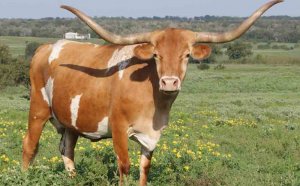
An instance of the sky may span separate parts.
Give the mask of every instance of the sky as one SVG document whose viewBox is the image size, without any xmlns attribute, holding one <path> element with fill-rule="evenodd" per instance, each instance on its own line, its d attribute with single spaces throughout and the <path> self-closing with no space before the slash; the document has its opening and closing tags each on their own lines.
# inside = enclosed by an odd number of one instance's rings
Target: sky
<svg viewBox="0 0 300 186">
<path fill-rule="evenodd" d="M 156 16 L 163 17 L 167 15 L 172 16 L 189 17 L 210 15 L 221 16 L 233 16 L 246 17 L 250 15 L 258 8 L 270 0 L 146 0 L 96 0 L 0 0 L 0 18 L 33 18 L 35 19 L 47 17 L 74 17 L 72 14 L 60 8 L 61 4 L 69 5 L 81 10 L 90 16 L 99 16 L 116 17 L 120 16 L 129 17 L 144 17 L 142 16 L 151 17 Z M 277 15 L 300 16 L 300 0 L 285 0 L 284 2 L 274 6 L 265 15 L 269 16 L 272 15 Z"/>
</svg>

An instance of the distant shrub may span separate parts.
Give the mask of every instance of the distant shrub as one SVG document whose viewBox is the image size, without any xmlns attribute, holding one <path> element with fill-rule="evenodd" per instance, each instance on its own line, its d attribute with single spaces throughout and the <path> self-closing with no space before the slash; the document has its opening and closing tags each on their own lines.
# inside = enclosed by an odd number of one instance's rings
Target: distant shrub
<svg viewBox="0 0 300 186">
<path fill-rule="evenodd" d="M 268 44 L 260 44 L 262 45 L 258 45 L 257 48 L 258 49 L 262 50 L 271 49 L 271 46 Z"/>
<path fill-rule="evenodd" d="M 0 43 L 0 64 L 7 64 L 11 61 L 12 57 L 10 53 L 9 48 L 8 46 Z"/>
<path fill-rule="evenodd" d="M 213 70 L 224 70 L 225 69 L 225 65 L 223 64 L 219 64 L 213 68 L 215 69 Z"/>
<path fill-rule="evenodd" d="M 276 44 L 272 46 L 272 49 L 277 50 L 292 50 L 295 48 L 292 46 L 290 47 L 286 45 L 276 45 Z"/>
<path fill-rule="evenodd" d="M 42 43 L 34 42 L 30 42 L 26 44 L 25 53 L 25 58 L 27 59 L 31 59 L 33 56 L 36 50 L 41 44 Z"/>
<path fill-rule="evenodd" d="M 29 62 L 24 59 L 25 58 L 19 57 L 18 58 L 12 59 L 9 64 L 4 64 L 0 66 L 0 75 L 1 73 L 0 80 L 0 87 L 2 88 L 8 86 L 25 85 L 23 86 L 29 87 L 29 81 L 30 83 L 29 76 Z"/>
<path fill-rule="evenodd" d="M 0 45 L 0 76 L 0 88 L 5 88 L 3 87 L 10 86 L 23 85 L 27 87 L 29 87 L 29 63 L 28 61 L 23 58 L 25 57 L 20 56 L 16 58 L 12 58 L 12 56 L 9 51 L 8 47 L 4 45 Z"/>
<path fill-rule="evenodd" d="M 197 65 L 197 68 L 200 70 L 207 70 L 211 67 L 207 64 L 205 63 L 201 63 Z"/>
<path fill-rule="evenodd" d="M 28 88 L 29 88 L 30 84 L 29 72 L 29 68 L 30 64 L 29 61 L 28 61 L 21 57 L 20 57 L 13 60 L 13 78 L 15 85 L 23 85 Z"/>
<path fill-rule="evenodd" d="M 252 55 L 252 46 L 253 45 L 242 42 L 235 42 L 231 44 L 229 44 L 228 43 L 227 48 L 226 55 L 232 60 L 236 60 L 244 58 Z"/>
<path fill-rule="evenodd" d="M 255 63 L 261 63 L 264 59 L 262 55 L 261 54 L 257 54 L 254 59 Z"/>
</svg>

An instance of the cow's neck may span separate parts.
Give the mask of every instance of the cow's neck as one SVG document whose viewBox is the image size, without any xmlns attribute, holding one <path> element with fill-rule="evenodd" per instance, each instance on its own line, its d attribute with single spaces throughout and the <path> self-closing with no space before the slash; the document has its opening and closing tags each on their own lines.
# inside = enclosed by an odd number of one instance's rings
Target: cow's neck
<svg viewBox="0 0 300 186">
<path fill-rule="evenodd" d="M 178 94 L 178 93 L 170 95 L 166 95 L 165 93 L 159 91 L 158 93 L 157 91 L 157 99 L 153 100 L 155 101 L 155 111 L 153 119 L 153 126 L 154 130 L 161 130 L 167 126 L 169 118 L 169 115 L 172 105 L 174 102 Z"/>
</svg>

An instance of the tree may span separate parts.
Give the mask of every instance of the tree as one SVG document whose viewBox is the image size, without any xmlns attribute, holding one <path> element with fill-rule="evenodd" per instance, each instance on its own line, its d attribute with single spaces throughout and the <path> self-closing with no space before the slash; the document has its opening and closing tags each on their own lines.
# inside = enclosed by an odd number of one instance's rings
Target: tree
<svg viewBox="0 0 300 186">
<path fill-rule="evenodd" d="M 26 44 L 25 53 L 25 58 L 27 59 L 31 59 L 33 56 L 36 50 L 41 44 L 42 43 L 34 42 L 30 42 Z"/>
<path fill-rule="evenodd" d="M 8 46 L 0 44 L 0 88 L 3 88 L 7 86 L 23 85 L 27 87 L 29 87 L 29 63 L 28 61 L 24 59 L 24 56 L 20 56 L 17 58 L 13 58 L 11 54 L 10 53 Z"/>
<path fill-rule="evenodd" d="M 0 44 L 0 64 L 8 64 L 12 59 L 12 57 L 10 53 L 9 48 L 7 45 Z"/>
<path fill-rule="evenodd" d="M 12 70 L 13 75 L 13 79 L 15 84 L 18 85 L 23 85 L 28 88 L 29 88 L 30 84 L 29 71 L 29 62 L 25 60 L 24 59 L 23 57 L 19 57 L 15 59 L 13 59 L 13 72 Z"/>
<path fill-rule="evenodd" d="M 235 43 L 228 44 L 227 47 L 226 55 L 228 55 L 229 59 L 234 60 L 235 60 L 247 57 L 252 55 L 252 46 L 251 44 L 247 44 L 243 42 L 233 42 Z"/>
</svg>

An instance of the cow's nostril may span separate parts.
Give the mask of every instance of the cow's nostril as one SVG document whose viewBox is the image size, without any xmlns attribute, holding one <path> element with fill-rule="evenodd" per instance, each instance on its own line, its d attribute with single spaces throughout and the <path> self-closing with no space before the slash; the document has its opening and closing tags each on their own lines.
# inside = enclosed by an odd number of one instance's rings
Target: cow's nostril
<svg viewBox="0 0 300 186">
<path fill-rule="evenodd" d="M 173 86 L 177 87 L 178 83 L 178 82 L 177 78 L 173 83 Z"/>
<path fill-rule="evenodd" d="M 163 86 L 166 86 L 166 82 L 163 78 L 162 81 Z"/>
</svg>

